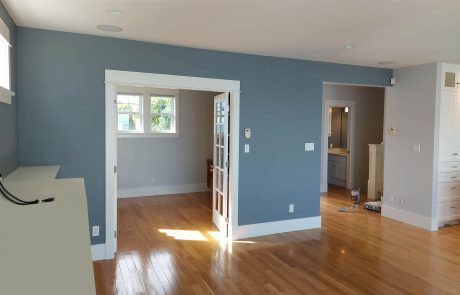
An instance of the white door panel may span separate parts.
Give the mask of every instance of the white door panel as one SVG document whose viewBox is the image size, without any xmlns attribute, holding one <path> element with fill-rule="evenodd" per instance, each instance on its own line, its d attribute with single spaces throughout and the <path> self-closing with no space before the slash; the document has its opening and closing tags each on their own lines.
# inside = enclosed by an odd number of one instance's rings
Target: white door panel
<svg viewBox="0 0 460 295">
<path fill-rule="evenodd" d="M 223 235 L 227 236 L 228 232 L 229 203 L 228 180 L 228 166 L 229 156 L 228 152 L 229 140 L 228 128 L 229 108 L 229 93 L 224 93 L 214 97 L 214 128 L 213 157 L 213 192 L 212 196 L 213 210 L 213 222 Z"/>
</svg>

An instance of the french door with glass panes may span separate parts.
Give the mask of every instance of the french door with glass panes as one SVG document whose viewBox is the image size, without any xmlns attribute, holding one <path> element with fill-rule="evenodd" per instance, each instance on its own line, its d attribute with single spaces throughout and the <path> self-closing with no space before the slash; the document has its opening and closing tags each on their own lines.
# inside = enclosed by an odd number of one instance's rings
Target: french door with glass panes
<svg viewBox="0 0 460 295">
<path fill-rule="evenodd" d="M 228 185 L 229 181 L 228 177 L 229 159 L 229 135 L 228 131 L 229 117 L 229 93 L 223 93 L 214 97 L 214 121 L 213 164 L 213 187 L 212 202 L 213 206 L 212 215 L 213 222 L 215 225 L 223 235 L 227 236 L 228 232 L 229 206 L 229 194 Z"/>
</svg>

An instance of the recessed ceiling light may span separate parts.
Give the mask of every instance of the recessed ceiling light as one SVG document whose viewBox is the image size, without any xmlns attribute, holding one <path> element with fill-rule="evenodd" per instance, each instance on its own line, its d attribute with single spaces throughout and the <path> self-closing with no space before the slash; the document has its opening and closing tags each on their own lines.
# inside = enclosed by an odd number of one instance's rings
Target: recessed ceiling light
<svg viewBox="0 0 460 295">
<path fill-rule="evenodd" d="M 121 15 L 122 13 L 122 11 L 115 9 L 110 9 L 112 10 L 108 10 L 108 13 L 112 15 Z"/>
<path fill-rule="evenodd" d="M 383 65 L 391 65 L 395 63 L 394 61 L 380 61 L 376 64 Z"/>
<path fill-rule="evenodd" d="M 102 31 L 109 32 L 118 32 L 122 31 L 122 28 L 116 26 L 110 25 L 98 25 L 97 28 Z"/>
<path fill-rule="evenodd" d="M 355 48 L 356 46 L 352 44 L 346 44 L 344 47 L 344 48 L 349 49 Z"/>
</svg>

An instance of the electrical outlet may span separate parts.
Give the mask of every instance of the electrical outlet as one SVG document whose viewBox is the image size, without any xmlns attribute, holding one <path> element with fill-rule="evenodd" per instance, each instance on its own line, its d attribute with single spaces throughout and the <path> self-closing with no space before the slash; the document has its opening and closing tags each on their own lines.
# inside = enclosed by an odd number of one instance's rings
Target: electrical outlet
<svg viewBox="0 0 460 295">
<path fill-rule="evenodd" d="M 92 229 L 92 236 L 95 237 L 99 236 L 99 226 L 93 226 Z"/>
<path fill-rule="evenodd" d="M 157 182 L 156 178 L 152 178 L 151 180 L 152 184 L 156 184 L 156 180 Z"/>
<path fill-rule="evenodd" d="M 294 211 L 294 204 L 290 204 L 289 207 L 289 213 L 293 213 Z"/>
</svg>

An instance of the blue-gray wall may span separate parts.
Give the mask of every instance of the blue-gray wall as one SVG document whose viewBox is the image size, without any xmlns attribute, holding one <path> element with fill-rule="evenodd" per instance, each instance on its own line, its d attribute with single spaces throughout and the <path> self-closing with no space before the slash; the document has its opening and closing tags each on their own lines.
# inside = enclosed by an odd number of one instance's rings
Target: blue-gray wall
<svg viewBox="0 0 460 295">
<path fill-rule="evenodd" d="M 5 176 L 7 175 L 16 169 L 18 164 L 18 139 L 17 116 L 17 98 L 13 98 L 11 105 L 0 103 L 0 172 Z M 0 17 L 10 29 L 12 47 L 10 51 L 11 55 L 11 72 L 10 72 L 12 91 L 16 91 L 16 25 L 8 14 L 4 7 L 0 4 Z"/>
<path fill-rule="evenodd" d="M 242 86 L 240 128 L 253 128 L 253 137 L 249 140 L 241 139 L 241 147 L 248 141 L 251 145 L 251 154 L 245 154 L 240 149 L 239 218 L 240 225 L 314 216 L 319 216 L 321 117 L 323 81 L 380 85 L 388 85 L 392 74 L 390 70 L 336 64 L 211 51 L 117 39 L 25 28 L 18 28 L 18 93 L 21 99 L 19 105 L 19 155 L 21 164 L 61 164 L 60 177 L 85 177 L 89 206 L 90 225 L 100 224 L 103 234 L 105 219 L 105 187 L 104 70 L 108 69 L 239 80 Z M 304 142 L 316 142 L 315 152 L 304 152 Z M 295 203 L 296 213 L 288 214 L 289 203 Z M 93 244 L 104 242 L 105 236 L 91 239 Z"/>
</svg>

